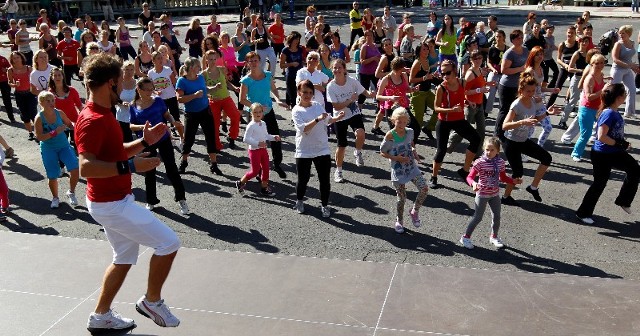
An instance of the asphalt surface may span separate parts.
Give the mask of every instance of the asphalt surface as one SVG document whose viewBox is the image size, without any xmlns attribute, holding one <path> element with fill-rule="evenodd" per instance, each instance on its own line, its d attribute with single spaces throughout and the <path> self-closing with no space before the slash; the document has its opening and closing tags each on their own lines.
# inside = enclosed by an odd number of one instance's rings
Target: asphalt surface
<svg viewBox="0 0 640 336">
<path fill-rule="evenodd" d="M 312 176 L 306 200 L 306 214 L 300 216 L 292 208 L 295 198 L 294 132 L 290 122 L 290 112 L 276 107 L 283 138 L 284 164 L 288 177 L 281 180 L 273 171 L 271 185 L 278 196 L 271 198 L 260 197 L 258 183 L 250 182 L 244 199 L 236 194 L 234 183 L 249 167 L 244 143 L 235 150 L 225 149 L 218 159 L 224 177 L 213 176 L 207 168 L 203 136 L 199 134 L 189 163 L 188 172 L 183 178 L 192 215 L 180 216 L 169 182 L 160 168 L 157 193 L 162 202 L 155 210 L 156 214 L 179 234 L 184 246 L 195 248 L 259 252 L 341 259 L 401 262 L 456 267 L 525 271 L 540 273 L 558 273 L 602 277 L 640 279 L 638 200 L 631 206 L 636 214 L 628 215 L 612 203 L 621 185 L 622 173 L 615 171 L 597 207 L 594 225 L 583 225 L 576 220 L 574 213 L 591 181 L 591 166 L 590 162 L 574 163 L 569 156 L 572 147 L 560 144 L 561 129 L 554 129 L 547 144 L 555 160 L 541 185 L 542 204 L 537 202 L 523 189 L 530 182 L 537 163 L 525 164 L 524 184 L 512 195 L 521 202 L 521 207 L 503 206 L 500 235 L 508 247 L 497 251 L 488 243 L 490 216 L 488 212 L 474 234 L 475 249 L 469 252 L 457 243 L 473 211 L 474 193 L 454 173 L 462 165 L 464 145 L 446 157 L 439 181 L 444 187 L 431 191 L 421 211 L 423 226 L 418 229 L 410 228 L 400 236 L 393 231 L 395 196 L 389 178 L 388 162 L 377 153 L 380 138 L 368 133 L 364 151 L 365 167 L 356 168 L 352 153 L 353 147 L 348 147 L 344 166 L 346 183 L 333 183 L 330 204 L 334 214 L 327 220 L 320 215 L 316 176 Z M 68 187 L 68 177 L 60 179 L 61 207 L 55 211 L 49 208 L 51 198 L 37 144 L 29 141 L 21 123 L 9 124 L 5 113 L 0 113 L 2 135 L 15 149 L 18 158 L 6 161 L 3 170 L 9 186 L 13 213 L 6 222 L 0 223 L 0 229 L 29 233 L 100 239 L 106 239 L 100 226 L 94 222 L 84 206 L 85 185 L 82 181 L 76 192 L 82 206 L 74 209 L 67 204 L 64 194 Z M 526 11 L 512 10 L 499 15 L 500 27 L 506 31 L 522 26 Z M 417 151 L 424 158 L 421 168 L 428 178 L 435 143 L 421 138 Z M 593 18 L 596 37 L 615 26 L 635 22 L 631 19 Z M 332 27 L 341 26 L 342 41 L 348 40 L 346 11 L 325 12 Z M 484 20 L 494 9 L 451 10 L 455 20 L 462 14 L 473 20 Z M 633 146 L 640 147 L 640 121 L 627 120 L 626 132 Z M 425 30 L 426 8 L 412 9 L 419 34 Z M 133 179 L 135 199 L 144 202 L 144 179 L 137 174 Z M 364 109 L 366 131 L 370 130 L 375 116 L 370 99 Z M 556 29 L 557 42 L 562 40 L 567 18 L 555 17 L 550 21 L 561 29 Z M 286 30 L 303 30 L 302 19 L 287 23 Z M 279 75 L 276 84 L 284 98 L 284 83 Z M 496 108 L 488 120 L 487 129 L 492 131 Z M 394 8 L 393 14 L 398 20 L 406 9 Z M 416 199 L 415 187 L 409 186 L 409 200 Z M 234 31 L 232 23 L 224 23 L 223 30 Z M 187 27 L 179 27 L 182 41 Z M 638 150 L 633 150 L 631 154 L 638 159 Z M 79 83 L 73 85 L 84 92 Z M 555 126 L 559 117 L 552 117 Z"/>
</svg>

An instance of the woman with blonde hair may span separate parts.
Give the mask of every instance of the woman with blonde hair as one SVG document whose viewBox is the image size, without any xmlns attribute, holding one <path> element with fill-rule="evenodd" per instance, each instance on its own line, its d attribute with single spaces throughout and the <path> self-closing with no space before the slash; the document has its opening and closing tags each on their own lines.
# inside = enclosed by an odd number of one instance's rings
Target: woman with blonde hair
<svg viewBox="0 0 640 336">
<path fill-rule="evenodd" d="M 636 54 L 634 43 L 631 38 L 633 31 L 633 26 L 629 25 L 624 25 L 619 28 L 618 32 L 620 39 L 614 45 L 612 52 L 613 64 L 611 68 L 612 83 L 623 83 L 628 93 L 625 103 L 625 117 L 630 118 L 635 118 L 635 94 L 636 90 L 635 81 L 635 75 L 640 72 L 640 68 L 638 64 L 633 62 L 633 58 Z"/>
</svg>

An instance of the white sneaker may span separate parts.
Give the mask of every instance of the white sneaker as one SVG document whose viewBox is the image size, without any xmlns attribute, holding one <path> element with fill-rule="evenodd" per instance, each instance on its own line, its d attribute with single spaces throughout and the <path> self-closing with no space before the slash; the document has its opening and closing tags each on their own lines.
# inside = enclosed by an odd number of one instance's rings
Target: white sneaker
<svg viewBox="0 0 640 336">
<path fill-rule="evenodd" d="M 75 193 L 74 193 L 69 190 L 66 192 L 66 196 L 67 196 L 69 200 L 69 204 L 74 207 L 77 206 L 78 206 L 78 201 L 76 197 Z"/>
<path fill-rule="evenodd" d="M 581 162 L 582 160 L 582 158 L 580 157 L 575 156 L 571 156 L 573 161 L 576 162 Z"/>
<path fill-rule="evenodd" d="M 183 215 L 188 215 L 190 212 L 190 210 L 187 204 L 186 200 L 182 200 L 178 201 L 180 209 L 180 213 Z"/>
<path fill-rule="evenodd" d="M 473 249 L 474 247 L 474 246 L 470 238 L 465 238 L 467 237 L 462 236 L 459 241 L 465 248 L 469 249 Z"/>
<path fill-rule="evenodd" d="M 305 210 L 304 203 L 302 200 L 297 200 L 295 206 L 294 205 L 294 210 L 296 210 L 298 214 L 303 214 Z"/>
<path fill-rule="evenodd" d="M 364 165 L 364 161 L 362 155 L 362 151 L 360 151 L 354 150 L 354 153 L 356 166 L 361 167 Z"/>
<path fill-rule="evenodd" d="M 569 140 L 561 139 L 561 143 L 565 145 L 570 145 L 573 143 Z"/>
<path fill-rule="evenodd" d="M 342 171 L 336 170 L 334 174 L 334 181 L 337 183 L 343 183 L 345 181 L 342 174 Z"/>
<path fill-rule="evenodd" d="M 150 211 L 152 211 L 153 210 L 155 206 L 152 204 L 147 203 L 145 206 L 146 209 Z"/>
<path fill-rule="evenodd" d="M 87 328 L 91 333 L 112 330 L 121 330 L 130 328 L 132 329 L 136 327 L 133 319 L 125 318 L 121 317 L 118 313 L 110 309 L 107 313 L 101 314 L 91 313 L 88 320 L 87 324 Z"/>
<path fill-rule="evenodd" d="M 503 248 L 504 246 L 504 244 L 499 237 L 490 237 L 489 242 L 497 248 Z"/>
<path fill-rule="evenodd" d="M 65 167 L 61 167 L 60 170 L 59 178 L 61 178 L 65 176 L 63 175 L 67 172 L 66 171 Z"/>
<path fill-rule="evenodd" d="M 321 206 L 322 217 L 326 218 L 330 217 L 331 213 L 330 208 L 327 206 Z"/>
<path fill-rule="evenodd" d="M 154 303 L 152 303 L 146 300 L 145 296 L 143 296 L 136 302 L 136 310 L 141 314 L 151 319 L 158 325 L 162 327 L 176 327 L 180 324 L 180 320 L 175 316 L 171 312 L 168 306 L 164 305 L 164 299 Z"/>
<path fill-rule="evenodd" d="M 403 226 L 400 222 L 396 221 L 394 227 L 395 232 L 399 234 L 401 234 L 405 231 Z"/>
<path fill-rule="evenodd" d="M 579 216 L 579 220 L 580 219 L 582 223 L 587 224 L 589 225 L 594 224 L 594 220 L 592 218 L 588 217 L 580 218 Z"/>
<path fill-rule="evenodd" d="M 59 206 L 60 201 L 58 197 L 54 197 L 51 202 L 51 206 L 50 204 L 51 209 L 57 209 Z"/>
</svg>

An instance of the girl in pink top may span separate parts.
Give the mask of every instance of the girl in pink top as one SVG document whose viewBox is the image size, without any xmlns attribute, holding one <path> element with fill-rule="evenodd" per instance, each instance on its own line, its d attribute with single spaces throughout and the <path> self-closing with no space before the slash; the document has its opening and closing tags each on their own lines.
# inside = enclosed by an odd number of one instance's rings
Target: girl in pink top
<svg viewBox="0 0 640 336">
<path fill-rule="evenodd" d="M 504 245 L 498 236 L 498 232 L 500 225 L 500 211 L 501 203 L 499 189 L 499 181 L 510 184 L 519 184 L 522 182 L 521 178 L 512 179 L 506 175 L 505 168 L 505 161 L 498 155 L 500 150 L 501 144 L 500 140 L 495 137 L 490 137 L 483 142 L 484 154 L 474 162 L 466 179 L 467 183 L 471 186 L 476 193 L 475 200 L 475 212 L 468 224 L 466 232 L 460 239 L 460 243 L 467 249 L 473 249 L 474 246 L 471 240 L 471 236 L 477 225 L 481 221 L 488 203 L 492 213 L 492 232 L 489 240 L 491 244 L 498 248 L 502 248 Z M 479 176 L 478 182 L 474 181 L 476 176 Z"/>
</svg>

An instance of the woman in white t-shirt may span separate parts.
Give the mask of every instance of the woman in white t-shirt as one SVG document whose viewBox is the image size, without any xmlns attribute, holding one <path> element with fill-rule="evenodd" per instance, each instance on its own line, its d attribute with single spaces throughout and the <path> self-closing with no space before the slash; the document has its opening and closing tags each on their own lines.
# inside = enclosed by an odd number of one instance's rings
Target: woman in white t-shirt
<svg viewBox="0 0 640 336">
<path fill-rule="evenodd" d="M 36 97 L 42 90 L 47 90 L 51 72 L 54 67 L 48 63 L 49 60 L 47 52 L 41 49 L 34 54 L 33 61 L 34 65 L 33 69 L 30 74 L 31 93 L 33 93 Z"/>
<path fill-rule="evenodd" d="M 312 100 L 320 104 L 324 107 L 325 103 L 324 94 L 326 85 L 330 81 L 329 77 L 318 69 L 320 56 L 317 52 L 313 51 L 308 53 L 307 58 L 307 65 L 296 72 L 295 82 L 297 86 L 304 80 L 310 80 L 314 87 L 314 95 Z M 300 94 L 298 91 L 298 97 Z"/>
<path fill-rule="evenodd" d="M 153 81 L 155 89 L 158 94 L 163 100 L 168 108 L 170 113 L 175 120 L 180 121 L 180 111 L 176 94 L 175 84 L 176 82 L 176 74 L 170 67 L 164 66 L 165 62 L 165 57 L 161 52 L 156 51 L 152 53 L 152 59 L 154 66 L 148 73 L 147 76 Z M 184 142 L 184 134 L 179 129 L 177 131 L 182 143 Z M 172 132 L 176 132 L 176 130 L 172 130 Z"/>
<path fill-rule="evenodd" d="M 306 79 L 297 83 L 297 93 L 299 97 L 299 103 L 292 109 L 292 115 L 296 131 L 296 145 L 295 154 L 297 175 L 296 192 L 296 202 L 294 209 L 299 213 L 305 212 L 303 200 L 311 173 L 311 164 L 315 165 L 319 183 L 322 217 L 330 217 L 328 202 L 330 191 L 330 178 L 331 160 L 327 132 L 327 126 L 345 117 L 345 111 L 340 111 L 333 117 L 326 113 L 323 106 L 313 99 L 315 92 L 315 86 L 310 80 Z"/>
<path fill-rule="evenodd" d="M 334 76 L 334 80 L 329 83 L 327 87 L 327 100 L 333 104 L 333 116 L 336 117 L 343 111 L 345 116 L 335 125 L 338 145 L 335 155 L 336 166 L 336 170 L 334 174 L 334 181 L 338 183 L 345 182 L 342 173 L 342 168 L 345 152 L 347 145 L 347 134 L 349 126 L 355 133 L 355 148 L 354 153 L 356 164 L 359 168 L 364 165 L 361 151 L 363 147 L 365 139 L 365 133 L 362 115 L 357 103 L 358 97 L 361 94 L 371 98 L 375 97 L 375 92 L 370 92 L 363 87 L 358 81 L 347 74 L 346 63 L 343 59 L 337 59 L 332 62 L 332 69 Z"/>
<path fill-rule="evenodd" d="M 115 46 L 113 42 L 109 41 L 110 32 L 106 30 L 104 30 L 100 33 L 101 39 L 98 43 L 103 52 L 108 53 L 114 55 L 116 54 L 116 50 Z"/>
</svg>

